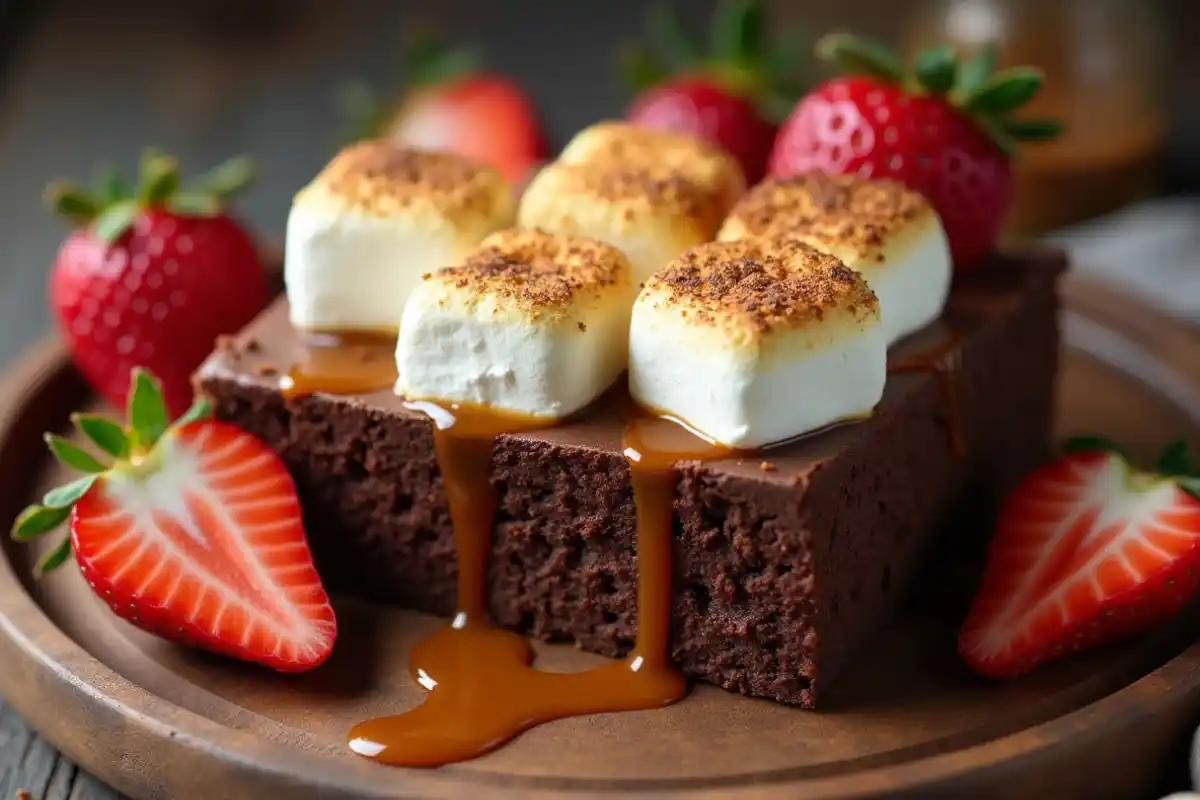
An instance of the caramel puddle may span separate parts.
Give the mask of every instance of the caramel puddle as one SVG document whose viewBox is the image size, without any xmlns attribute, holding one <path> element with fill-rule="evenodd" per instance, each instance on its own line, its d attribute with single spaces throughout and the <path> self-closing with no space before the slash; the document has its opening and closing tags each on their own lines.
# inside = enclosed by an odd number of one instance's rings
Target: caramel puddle
<svg viewBox="0 0 1200 800">
<path fill-rule="evenodd" d="M 433 767 L 481 756 L 538 724 L 565 717 L 663 707 L 687 695 L 687 682 L 670 661 L 673 516 L 677 461 L 731 458 L 733 452 L 705 441 L 674 421 L 640 414 L 629 417 L 623 436 L 623 450 L 631 469 L 636 512 L 638 580 L 638 627 L 634 649 L 629 656 L 577 674 L 546 673 L 533 667 L 534 651 L 525 637 L 495 627 L 486 616 L 486 570 L 496 498 L 490 479 L 491 454 L 495 436 L 543 426 L 530 420 L 477 409 L 449 408 L 411 403 L 435 420 L 435 445 L 449 504 L 459 562 L 458 611 L 451 625 L 432 634 L 414 648 L 409 665 L 415 680 L 429 692 L 421 705 L 407 713 L 369 720 L 354 727 L 347 738 L 353 752 L 384 764 L 413 767 Z"/>
<path fill-rule="evenodd" d="M 394 353 L 396 340 L 394 334 L 355 332 L 325 333 L 309 332 L 304 335 L 302 342 L 304 353 L 279 380 L 281 394 L 290 399 L 318 392 L 334 394 L 362 394 L 393 388 L 397 378 Z"/>
</svg>

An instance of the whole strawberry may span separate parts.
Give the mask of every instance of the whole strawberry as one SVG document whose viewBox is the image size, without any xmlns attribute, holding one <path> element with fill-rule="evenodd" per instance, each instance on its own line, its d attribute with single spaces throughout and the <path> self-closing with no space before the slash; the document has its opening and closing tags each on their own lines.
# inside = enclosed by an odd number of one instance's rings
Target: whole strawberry
<svg viewBox="0 0 1200 800">
<path fill-rule="evenodd" d="M 908 75 L 899 60 L 883 46 L 846 34 L 833 34 L 818 41 L 817 54 L 846 73 L 821 84 L 801 100 L 779 130 L 770 158 L 768 173 L 779 178 L 812 171 L 855 174 L 867 178 L 894 178 L 925 195 L 943 219 L 956 267 L 970 267 L 993 250 L 1013 196 L 1011 163 L 1019 143 L 1054 139 L 1062 130 L 1055 121 L 1016 119 L 1011 116 L 1038 92 L 1044 80 L 1039 70 L 1020 66 L 994 73 L 994 51 L 987 48 L 961 63 L 950 48 L 938 48 L 918 55 Z"/>
<path fill-rule="evenodd" d="M 757 0 L 728 0 L 718 7 L 712 22 L 711 40 L 707 54 L 690 38 L 675 15 L 666 7 L 652 10 L 647 26 L 651 52 L 632 46 L 623 53 L 627 84 L 638 93 L 625 118 L 635 123 L 697 135 L 722 147 L 738 160 L 749 184 L 756 183 L 762 177 L 778 124 L 801 93 L 800 55 L 804 52 L 795 34 L 786 31 L 774 48 L 767 46 L 763 8 Z"/>
<path fill-rule="evenodd" d="M 93 193 L 67 183 L 52 184 L 47 193 L 56 210 L 76 227 L 59 249 L 50 283 L 51 302 L 77 367 L 100 395 L 119 408 L 125 403 L 130 371 L 137 366 L 148 368 L 161 377 L 168 407 L 175 416 L 187 409 L 192 397 L 190 375 L 210 352 L 217 336 L 238 331 L 266 305 L 271 294 L 258 250 L 246 231 L 226 213 L 226 201 L 249 181 L 250 168 L 246 159 L 235 159 L 205 175 L 191 188 L 181 188 L 178 167 L 172 158 L 149 150 L 142 158 L 139 185 L 131 189 L 111 175 L 100 190 Z"/>
<path fill-rule="evenodd" d="M 338 632 L 335 614 L 312 562 L 294 484 L 278 455 L 253 436 L 229 424 L 207 419 L 208 403 L 200 401 L 171 426 L 158 382 L 143 370 L 133 372 L 126 427 L 99 415 L 73 415 L 72 420 L 91 447 L 87 449 L 50 433 L 46 439 L 52 453 L 66 466 L 84 475 L 53 490 L 18 516 L 11 532 L 16 541 L 32 541 L 68 522 L 71 533 L 45 552 L 35 570 L 40 577 L 74 558 L 88 586 L 123 620 L 164 639 L 288 672 L 303 672 L 319 665 L 330 655 Z"/>
<path fill-rule="evenodd" d="M 526 179 L 546 157 L 545 138 L 533 104 L 521 88 L 506 77 L 480 69 L 478 56 L 469 49 L 447 47 L 435 37 L 416 37 L 405 46 L 407 88 L 391 100 L 382 102 L 369 87 L 360 84 L 347 87 L 340 100 L 351 128 L 348 138 L 355 139 L 387 137 L 414 148 L 455 153 L 492 167 L 516 184 Z"/>
</svg>

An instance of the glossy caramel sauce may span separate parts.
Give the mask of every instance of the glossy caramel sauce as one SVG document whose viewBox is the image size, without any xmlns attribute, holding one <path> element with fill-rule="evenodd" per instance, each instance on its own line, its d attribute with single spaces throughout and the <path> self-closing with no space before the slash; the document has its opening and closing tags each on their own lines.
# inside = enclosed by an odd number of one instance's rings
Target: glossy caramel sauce
<svg viewBox="0 0 1200 800">
<path fill-rule="evenodd" d="M 419 642 L 409 657 L 412 676 L 428 693 L 420 706 L 400 714 L 366 720 L 348 733 L 348 746 L 358 755 L 391 766 L 434 767 L 482 756 L 538 724 L 566 717 L 662 707 L 684 698 L 688 684 L 672 663 L 670 651 L 673 522 L 678 463 L 752 456 L 711 443 L 682 422 L 638 407 L 618 388 L 599 400 L 616 406 L 625 422 L 621 446 L 630 470 L 635 504 L 638 577 L 637 634 L 633 651 L 626 657 L 577 674 L 549 673 L 534 667 L 535 652 L 525 637 L 497 627 L 487 615 L 487 569 L 498 497 L 491 481 L 492 454 L 497 436 L 545 428 L 563 422 L 512 414 L 479 407 L 414 400 L 404 404 L 432 420 L 436 455 L 448 503 L 458 561 L 457 610 L 452 623 Z M 374 337 L 363 339 L 341 336 L 330 342 L 308 344 L 308 357 L 289 371 L 285 393 L 291 396 L 314 391 L 357 393 L 391 386 L 396 381 L 390 343 Z M 957 454 L 965 451 L 951 359 L 961 337 L 953 334 L 944 344 L 888 364 L 888 373 L 931 372 L 938 374 L 951 420 L 951 444 Z"/>
<path fill-rule="evenodd" d="M 955 380 L 958 350 L 963 338 L 962 334 L 952 330 L 941 343 L 928 349 L 901 359 L 889 358 L 887 368 L 888 374 L 920 373 L 933 373 L 937 378 L 946 410 L 950 449 L 956 458 L 964 458 L 967 453 L 967 447 L 958 389 Z"/>
<path fill-rule="evenodd" d="M 687 682 L 671 663 L 669 648 L 672 588 L 671 558 L 677 461 L 730 458 L 733 452 L 707 442 L 674 421 L 638 413 L 627 416 L 622 449 L 631 469 L 635 503 L 638 576 L 638 631 L 633 651 L 628 657 L 576 674 L 547 673 L 534 668 L 534 652 L 525 637 L 494 627 L 486 614 L 486 570 L 497 498 L 490 480 L 491 454 L 496 435 L 546 426 L 543 421 L 480 410 L 409 402 L 433 420 L 436 452 L 447 496 L 459 562 L 457 612 L 452 624 L 422 641 L 412 652 L 410 666 L 414 679 L 429 692 L 421 706 L 402 714 L 370 720 L 356 726 L 349 734 L 349 745 L 356 754 L 390 765 L 431 767 L 481 756 L 533 726 L 563 717 L 661 707 L 681 699 L 687 692 Z"/>
<path fill-rule="evenodd" d="M 280 391 L 286 398 L 296 398 L 316 392 L 335 394 L 364 394 L 394 387 L 397 378 L 395 360 L 395 334 L 348 332 L 306 332 L 301 341 L 302 355 L 279 380 Z"/>
</svg>

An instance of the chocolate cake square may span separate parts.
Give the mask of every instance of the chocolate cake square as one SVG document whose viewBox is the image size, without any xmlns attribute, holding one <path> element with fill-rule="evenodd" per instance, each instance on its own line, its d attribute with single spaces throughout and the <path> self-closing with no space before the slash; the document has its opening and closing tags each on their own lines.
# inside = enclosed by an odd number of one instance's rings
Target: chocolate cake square
<svg viewBox="0 0 1200 800">
<path fill-rule="evenodd" d="M 991 512 L 1019 478 L 1048 455 L 1058 350 L 1056 283 L 1066 264 L 1059 252 L 1038 251 L 996 256 L 957 280 L 942 319 L 891 348 L 890 363 L 912 365 L 931 352 L 943 352 L 945 369 L 896 370 L 889 378 L 883 400 L 869 419 L 767 451 L 760 457 L 679 465 L 673 553 L 672 656 L 686 676 L 757 697 L 812 709 L 846 662 L 896 609 L 930 543 L 950 519 L 978 518 L 961 535 L 985 539 Z M 442 615 L 454 612 L 457 566 L 448 513 L 434 451 L 431 423 L 387 391 L 358 396 L 315 395 L 285 400 L 278 379 L 303 349 L 282 299 L 247 328 L 234 344 L 213 354 L 196 376 L 198 388 L 213 400 L 217 415 L 261 437 L 282 455 L 297 483 L 318 568 L 331 589 Z M 497 438 L 492 477 L 499 496 L 489 570 L 489 610 L 499 624 L 540 639 L 576 641 L 585 650 L 616 657 L 631 650 L 637 630 L 635 516 L 628 464 L 620 451 L 621 420 L 601 403 L 560 428 Z"/>
</svg>

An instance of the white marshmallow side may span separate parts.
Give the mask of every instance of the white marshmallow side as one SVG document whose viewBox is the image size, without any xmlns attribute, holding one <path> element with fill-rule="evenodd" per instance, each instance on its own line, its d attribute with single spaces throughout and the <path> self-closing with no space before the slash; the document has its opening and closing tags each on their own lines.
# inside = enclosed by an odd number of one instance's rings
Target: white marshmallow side
<svg viewBox="0 0 1200 800">
<path fill-rule="evenodd" d="M 912 233 L 906 246 L 885 249 L 885 263 L 848 262 L 848 266 L 860 270 L 879 299 L 883 327 L 889 345 L 931 324 L 941 316 L 949 295 L 953 271 L 947 238 L 939 221 L 931 216 L 929 225 L 919 232 Z"/>
<path fill-rule="evenodd" d="M 791 439 L 841 421 L 867 416 L 882 397 L 886 376 L 886 345 L 882 326 L 875 319 L 855 329 L 840 324 L 835 331 L 813 328 L 769 334 L 776 340 L 760 348 L 736 347 L 716 341 L 711 333 L 691 327 L 674 312 L 657 309 L 640 301 L 633 310 L 630 337 L 629 376 L 631 394 L 640 404 L 678 418 L 717 443 L 736 449 L 753 449 Z"/>
<path fill-rule="evenodd" d="M 490 230 L 486 228 L 469 237 L 448 229 L 425 229 L 393 219 L 365 215 L 331 202 L 298 202 L 293 206 L 287 223 L 284 274 L 292 324 L 302 329 L 396 331 L 408 298 L 424 273 L 460 263 Z"/>
<path fill-rule="evenodd" d="M 886 339 L 890 345 L 934 322 L 941 316 L 949 295 L 953 272 L 948 240 L 936 215 L 930 213 L 892 236 L 880 246 L 867 252 L 859 252 L 852 246 L 843 245 L 824 237 L 798 236 L 798 240 L 838 257 L 851 268 L 860 272 L 878 298 Z"/>
<path fill-rule="evenodd" d="M 396 356 L 398 375 L 396 394 L 411 398 L 466 403 L 548 419 L 562 418 L 582 408 L 609 388 L 625 368 L 628 334 L 628 306 L 597 307 L 567 322 L 537 325 L 518 317 L 492 314 L 493 304 L 482 303 L 473 311 L 439 305 L 435 297 L 418 287 L 410 298 L 399 332 Z M 581 331 L 576 320 L 583 322 L 587 330 Z"/>
<path fill-rule="evenodd" d="M 464 403 L 546 419 L 558 419 L 581 409 L 610 387 L 626 368 L 630 313 L 636 293 L 628 260 L 615 248 L 596 241 L 575 237 L 556 237 L 541 231 L 510 230 L 491 235 L 462 266 L 432 275 L 413 291 L 403 315 L 396 350 L 398 377 L 396 392 L 411 399 Z"/>
<path fill-rule="evenodd" d="M 530 184 L 522 198 L 518 211 L 518 226 L 563 236 L 583 236 L 611 245 L 625 254 L 633 270 L 633 283 L 638 286 L 688 248 L 712 240 L 717 219 L 715 195 L 694 185 L 679 190 L 702 197 L 711 208 L 707 214 L 686 213 L 687 204 L 664 199 L 645 192 L 638 181 L 653 179 L 616 174 L 611 180 L 620 190 L 603 184 L 604 166 L 552 164 L 542 169 Z"/>
</svg>

